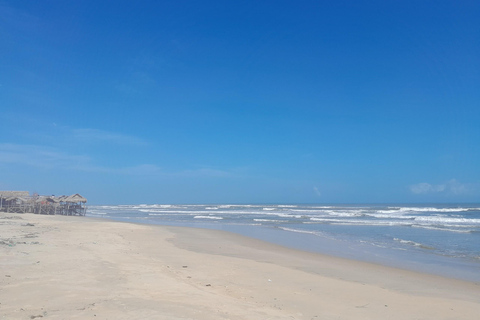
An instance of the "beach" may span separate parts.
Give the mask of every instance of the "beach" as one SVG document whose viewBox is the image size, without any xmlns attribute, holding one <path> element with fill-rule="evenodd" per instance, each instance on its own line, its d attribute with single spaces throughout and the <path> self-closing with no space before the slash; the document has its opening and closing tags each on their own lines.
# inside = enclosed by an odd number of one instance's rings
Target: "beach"
<svg viewBox="0 0 480 320">
<path fill-rule="evenodd" d="M 191 228 L 128 223 L 93 218 L 0 213 L 0 319 L 265 319 L 477 319 L 480 312 L 480 283 L 459 280 L 292 249 L 223 231 Z"/>
</svg>

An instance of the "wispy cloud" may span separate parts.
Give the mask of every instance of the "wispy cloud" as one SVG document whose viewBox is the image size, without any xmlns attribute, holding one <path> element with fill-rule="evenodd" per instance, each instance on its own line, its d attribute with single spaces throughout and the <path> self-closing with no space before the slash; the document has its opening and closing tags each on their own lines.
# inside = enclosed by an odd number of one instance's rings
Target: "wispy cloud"
<svg viewBox="0 0 480 320">
<path fill-rule="evenodd" d="M 410 186 L 410 191 L 415 194 L 444 194 L 461 195 L 470 193 L 473 189 L 473 185 L 458 182 L 456 179 L 452 179 L 444 183 L 438 184 L 432 184 L 424 182 L 415 184 Z"/>
<path fill-rule="evenodd" d="M 0 145 L 0 163 L 5 163 L 25 165 L 44 168 L 62 168 L 76 166 L 86 166 L 91 160 L 88 156 L 80 155 L 73 155 L 60 151 L 56 148 L 33 145 L 24 145 L 4 143 Z"/>
<path fill-rule="evenodd" d="M 158 175 L 163 174 L 159 166 L 149 164 L 145 164 L 129 167 L 122 167 L 118 168 L 96 165 L 90 156 L 70 154 L 53 147 L 49 147 L 36 145 L 25 145 L 4 143 L 0 145 L 0 163 L 20 165 L 48 169 L 63 169 L 87 172 L 108 173 L 132 175 Z"/>
<path fill-rule="evenodd" d="M 155 164 L 140 164 L 132 166 L 120 167 L 109 167 L 96 164 L 92 157 L 84 155 L 71 154 L 56 148 L 37 145 L 24 145 L 18 144 L 0 143 L 0 164 L 9 164 L 47 169 L 64 170 L 70 170 L 83 172 L 115 174 L 143 177 L 179 177 L 188 178 L 201 177 L 224 178 L 235 177 L 235 170 L 222 170 L 205 167 L 196 169 L 176 170 L 167 170 Z"/>
<path fill-rule="evenodd" d="M 318 196 L 320 197 L 321 196 L 321 192 L 319 190 L 315 185 L 313 188 L 314 193 Z"/>
<path fill-rule="evenodd" d="M 121 145 L 147 145 L 147 142 L 139 138 L 133 136 L 117 133 L 105 131 L 97 129 L 92 129 L 86 128 L 84 129 L 72 129 L 73 138 L 85 142 L 96 142 L 113 143 Z"/>
<path fill-rule="evenodd" d="M 235 170 L 230 171 L 226 170 L 221 170 L 209 168 L 189 169 L 176 171 L 168 170 L 157 165 L 153 164 L 141 164 L 136 166 L 114 169 L 113 168 L 111 172 L 128 175 L 138 176 L 159 177 L 163 177 L 194 178 L 198 177 L 207 178 L 231 178 L 236 176 Z"/>
<path fill-rule="evenodd" d="M 7 118 L 9 136 L 14 137 L 18 141 L 29 141 L 26 143 L 61 147 L 64 148 L 70 145 L 80 144 L 86 147 L 93 145 L 97 146 L 101 144 L 131 147 L 134 146 L 148 146 L 150 143 L 146 140 L 135 135 L 120 132 L 104 130 L 96 128 L 86 128 L 72 127 L 61 123 L 51 122 L 45 119 L 27 114 L 16 113 L 14 112 L 3 115 Z M 3 138 L 4 143 L 9 141 Z"/>
</svg>

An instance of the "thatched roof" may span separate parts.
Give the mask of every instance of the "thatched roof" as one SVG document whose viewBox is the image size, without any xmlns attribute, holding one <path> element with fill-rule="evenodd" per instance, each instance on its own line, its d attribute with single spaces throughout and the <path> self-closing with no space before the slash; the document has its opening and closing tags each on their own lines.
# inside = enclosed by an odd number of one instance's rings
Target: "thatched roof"
<svg viewBox="0 0 480 320">
<path fill-rule="evenodd" d="M 28 198 L 29 196 L 29 192 L 27 191 L 0 191 L 0 198 Z"/>
<path fill-rule="evenodd" d="M 30 196 L 28 191 L 0 191 L 0 198 L 1 198 L 7 201 L 11 201 L 17 199 L 23 202 L 34 201 L 38 203 L 48 201 L 46 202 L 60 203 L 58 202 L 81 203 L 86 203 L 87 199 L 83 197 L 79 194 L 75 194 L 68 196 L 62 196 L 58 197 L 50 196 L 39 196 L 33 199 Z"/>
<path fill-rule="evenodd" d="M 11 197 L 9 198 L 4 199 L 7 201 L 11 201 L 15 200 L 23 202 L 23 203 L 31 201 L 30 200 L 29 198 L 15 197 Z"/>
<path fill-rule="evenodd" d="M 48 202 L 56 202 L 53 197 L 47 196 L 39 196 L 39 197 L 35 199 L 36 204 L 37 203 Z"/>
<path fill-rule="evenodd" d="M 61 200 L 62 201 L 76 203 L 80 202 L 85 203 L 87 202 L 87 199 L 78 194 L 74 194 L 67 197 L 66 198 Z"/>
</svg>

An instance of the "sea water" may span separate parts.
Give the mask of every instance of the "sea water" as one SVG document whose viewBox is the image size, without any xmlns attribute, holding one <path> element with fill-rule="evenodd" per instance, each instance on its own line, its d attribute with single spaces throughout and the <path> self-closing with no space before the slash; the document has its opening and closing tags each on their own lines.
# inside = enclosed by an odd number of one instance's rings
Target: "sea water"
<svg viewBox="0 0 480 320">
<path fill-rule="evenodd" d="M 472 281 L 480 282 L 480 204 L 416 205 L 179 205 L 142 204 L 138 205 L 94 206 L 88 207 L 87 216 L 142 223 L 205 228 L 229 231 L 275 243 L 292 248 L 381 264 L 396 267 Z"/>
</svg>

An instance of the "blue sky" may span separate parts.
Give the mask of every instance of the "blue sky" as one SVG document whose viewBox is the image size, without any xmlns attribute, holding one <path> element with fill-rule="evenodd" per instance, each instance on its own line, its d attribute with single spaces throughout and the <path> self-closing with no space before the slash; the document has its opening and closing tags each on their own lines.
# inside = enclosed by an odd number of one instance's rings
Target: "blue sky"
<svg viewBox="0 0 480 320">
<path fill-rule="evenodd" d="M 480 202 L 480 3 L 476 1 L 92 1 L 0 1 L 0 190 L 26 190 L 43 194 L 82 194 L 93 204 L 174 203 L 374 203 L 397 202 Z"/>
</svg>

